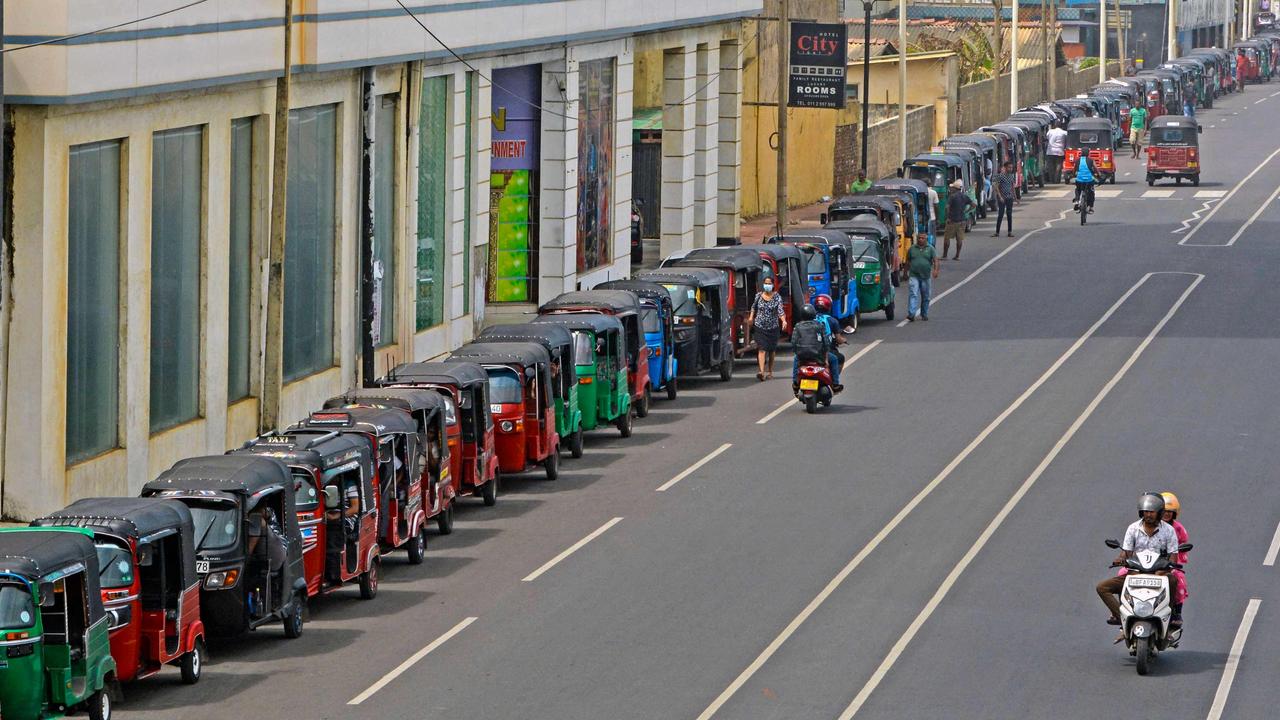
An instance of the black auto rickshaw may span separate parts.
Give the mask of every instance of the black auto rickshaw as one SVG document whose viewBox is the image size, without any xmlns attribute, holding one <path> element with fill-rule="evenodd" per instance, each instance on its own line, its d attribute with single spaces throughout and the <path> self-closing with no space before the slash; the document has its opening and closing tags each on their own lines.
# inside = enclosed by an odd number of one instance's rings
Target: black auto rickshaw
<svg viewBox="0 0 1280 720">
<path fill-rule="evenodd" d="M 792 245 L 762 244 L 751 248 L 758 251 L 765 263 L 766 271 L 765 277 L 775 280 L 775 291 L 779 293 L 783 301 L 783 310 L 787 325 L 786 331 L 780 333 L 780 337 L 788 338 L 799 310 L 807 300 L 807 291 L 808 287 L 804 255 Z"/>
<path fill-rule="evenodd" d="M 295 511 L 294 483 L 285 464 L 272 458 L 236 454 L 183 459 L 142 488 L 141 496 L 177 500 L 187 505 L 195 524 L 196 570 L 201 579 L 201 612 L 207 630 L 213 635 L 232 635 L 277 621 L 282 622 L 286 637 L 295 638 L 302 633 L 307 594 L 302 557 L 303 542 Z"/>
<path fill-rule="evenodd" d="M 546 314 L 538 317 L 534 323 L 557 325 L 571 331 L 575 340 L 576 375 L 579 386 L 578 397 L 583 429 L 589 431 L 608 423 L 614 424 L 624 439 L 630 437 L 633 429 L 631 398 L 628 381 L 627 356 L 627 336 L 619 319 L 609 314 L 588 312 Z"/>
<path fill-rule="evenodd" d="M 642 280 L 625 279 L 604 282 L 596 286 L 597 290 L 623 290 L 633 293 L 639 298 L 642 309 L 642 326 L 645 342 L 648 346 L 649 379 L 653 388 L 660 391 L 665 391 L 669 400 L 675 400 L 678 394 L 677 363 L 675 347 L 674 313 L 670 295 L 662 285 Z"/>
<path fill-rule="evenodd" d="M 1150 187 L 1158 180 L 1167 177 L 1173 177 L 1180 186 L 1185 177 L 1195 186 L 1199 185 L 1201 168 L 1198 143 L 1200 128 L 1194 119 L 1179 115 L 1157 117 L 1149 123 L 1146 180 Z"/>
<path fill-rule="evenodd" d="M 189 510 L 179 501 L 142 498 L 82 498 L 66 508 L 31 522 L 34 527 L 78 527 L 92 531 L 99 563 L 99 581 L 104 606 L 110 621 L 110 643 L 119 682 L 129 682 L 157 675 L 166 664 L 179 665 L 183 681 L 189 685 L 200 681 L 206 652 L 200 604 L 200 583 L 196 572 L 194 524 Z"/>
<path fill-rule="evenodd" d="M 326 409 L 354 406 L 364 406 L 397 409 L 409 414 L 417 424 L 419 439 L 417 445 L 421 457 L 417 463 L 422 469 L 422 504 L 428 522 L 435 520 L 441 535 L 451 534 L 453 526 L 454 501 L 461 492 L 460 481 L 451 471 L 450 454 L 448 439 L 448 401 L 439 393 L 431 390 L 410 388 L 375 388 L 353 388 L 342 395 L 329 399 L 325 404 Z"/>
<path fill-rule="evenodd" d="M 671 296 L 675 321 L 675 338 L 679 377 L 695 377 L 718 370 L 720 379 L 727 382 L 733 377 L 734 355 L 731 330 L 731 318 L 728 306 L 729 285 L 724 273 L 709 268 L 693 267 L 674 267 L 637 273 L 634 278 L 656 283 L 663 286 Z"/>
<path fill-rule="evenodd" d="M 576 360 L 572 333 L 568 329 L 555 325 L 523 323 L 497 325 L 486 328 L 475 338 L 474 343 L 495 342 L 535 342 L 543 345 L 550 354 L 553 380 L 553 394 L 556 411 L 556 431 L 574 459 L 581 458 L 583 454 L 583 440 L 582 415 L 577 396 Z"/>
<path fill-rule="evenodd" d="M 419 362 L 399 365 L 376 383 L 383 387 L 429 388 L 442 394 L 446 400 L 446 417 L 449 427 L 451 473 L 459 478 L 460 486 L 464 494 L 481 496 L 486 507 L 496 504 L 498 477 L 498 461 L 495 449 L 495 429 L 488 399 L 489 377 L 482 366 L 471 363 Z"/>
<path fill-rule="evenodd" d="M 703 267 L 717 270 L 724 273 L 732 288 L 728 298 L 731 334 L 735 357 L 744 357 L 755 353 L 755 347 L 750 336 L 750 327 L 747 321 L 751 312 L 751 304 L 760 287 L 764 272 L 765 264 L 759 253 L 749 248 L 737 247 L 696 248 L 680 256 L 673 256 L 663 261 L 662 267 Z"/>
<path fill-rule="evenodd" d="M 445 362 L 468 362 L 482 365 L 489 375 L 489 400 L 497 429 L 496 444 L 500 472 L 509 474 L 524 473 L 537 466 L 543 467 L 547 480 L 558 480 L 560 438 L 556 430 L 556 422 L 551 357 L 545 346 L 534 342 L 483 342 L 464 345 L 452 353 Z"/>
<path fill-rule="evenodd" d="M 308 598 L 330 594 L 350 584 L 358 583 L 363 599 L 371 599 L 378 590 L 377 543 L 377 522 L 374 485 L 375 479 L 373 444 L 366 437 L 327 430 L 302 428 L 269 433 L 249 441 L 229 455 L 271 458 L 285 464 L 292 480 L 293 512 L 302 537 L 303 574 Z"/>
<path fill-rule="evenodd" d="M 652 383 L 649 373 L 649 348 L 644 339 L 644 331 L 642 327 L 642 309 L 639 297 L 630 291 L 620 290 L 599 289 L 595 290 L 566 292 L 539 307 L 539 315 L 580 312 L 594 312 L 616 316 L 623 325 L 626 335 L 628 382 L 631 394 L 631 405 L 635 410 L 637 417 L 647 417 L 651 403 Z"/>
</svg>

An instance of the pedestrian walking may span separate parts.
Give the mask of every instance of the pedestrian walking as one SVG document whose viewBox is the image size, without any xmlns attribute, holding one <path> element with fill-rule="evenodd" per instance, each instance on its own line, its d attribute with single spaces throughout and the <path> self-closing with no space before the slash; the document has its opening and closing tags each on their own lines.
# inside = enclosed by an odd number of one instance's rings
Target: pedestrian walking
<svg viewBox="0 0 1280 720">
<path fill-rule="evenodd" d="M 1195 118 L 1196 90 L 1190 79 L 1183 85 L 1183 115 L 1189 118 Z"/>
<path fill-rule="evenodd" d="M 1013 161 L 1008 161 L 1001 172 L 995 175 L 992 180 L 997 207 L 997 217 L 992 237 L 998 237 L 1002 221 L 1007 217 L 1008 228 L 1007 236 L 1012 238 L 1013 207 L 1016 197 L 1014 187 L 1016 180 Z"/>
<path fill-rule="evenodd" d="M 850 194 L 855 194 L 863 192 L 870 188 L 872 183 L 867 179 L 865 169 L 858 169 L 855 181 L 850 184 L 849 188 Z"/>
<path fill-rule="evenodd" d="M 939 275 L 939 262 L 935 249 L 927 245 L 925 236 L 917 236 L 916 241 L 908 250 L 907 257 L 909 276 L 909 291 L 908 322 L 915 321 L 918 312 L 921 320 L 928 321 L 931 296 L 931 281 Z"/>
<path fill-rule="evenodd" d="M 1148 112 L 1142 104 L 1139 104 L 1130 111 L 1130 142 L 1132 149 L 1132 158 L 1138 158 L 1146 132 L 1146 124 Z"/>
<path fill-rule="evenodd" d="M 951 241 L 955 239 L 956 247 L 955 261 L 959 259 L 965 235 L 966 215 L 967 209 L 975 204 L 967 195 L 960 180 L 956 180 L 951 184 L 947 200 L 946 223 L 944 233 L 944 250 L 942 256 L 945 260 L 949 253 Z"/>
<path fill-rule="evenodd" d="M 1062 182 L 1062 168 L 1065 152 L 1065 146 L 1068 134 L 1062 127 L 1060 123 L 1056 123 L 1048 132 L 1046 136 L 1046 159 L 1049 171 L 1050 182 L 1057 183 Z"/>
<path fill-rule="evenodd" d="M 774 361 L 780 333 L 786 330 L 786 319 L 783 310 L 781 295 L 775 292 L 774 278 L 767 278 L 762 284 L 762 291 L 757 293 L 752 303 L 748 320 L 757 349 L 758 372 L 756 378 L 760 381 L 772 379 Z"/>
</svg>

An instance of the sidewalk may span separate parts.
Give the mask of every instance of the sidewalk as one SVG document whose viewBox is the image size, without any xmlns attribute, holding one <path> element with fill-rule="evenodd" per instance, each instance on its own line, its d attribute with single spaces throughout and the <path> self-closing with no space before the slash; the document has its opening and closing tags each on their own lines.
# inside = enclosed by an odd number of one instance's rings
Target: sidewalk
<svg viewBox="0 0 1280 720">
<path fill-rule="evenodd" d="M 776 214 L 769 214 L 743 222 L 740 232 L 741 244 L 762 244 L 764 239 L 775 234 L 777 221 Z M 820 216 L 826 209 L 829 203 L 825 202 L 793 209 L 788 212 L 789 229 L 806 228 L 816 229 L 821 227 Z"/>
</svg>

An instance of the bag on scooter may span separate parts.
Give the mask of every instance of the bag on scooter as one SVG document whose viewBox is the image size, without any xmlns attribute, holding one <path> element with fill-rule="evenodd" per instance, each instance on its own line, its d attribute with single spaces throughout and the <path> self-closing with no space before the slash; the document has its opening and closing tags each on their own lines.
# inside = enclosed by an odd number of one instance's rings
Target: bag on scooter
<svg viewBox="0 0 1280 720">
<path fill-rule="evenodd" d="M 794 354 L 800 362 L 810 362 L 821 363 L 825 362 L 829 350 L 827 337 L 821 324 L 816 321 L 801 321 L 792 328 L 791 339 Z"/>
</svg>

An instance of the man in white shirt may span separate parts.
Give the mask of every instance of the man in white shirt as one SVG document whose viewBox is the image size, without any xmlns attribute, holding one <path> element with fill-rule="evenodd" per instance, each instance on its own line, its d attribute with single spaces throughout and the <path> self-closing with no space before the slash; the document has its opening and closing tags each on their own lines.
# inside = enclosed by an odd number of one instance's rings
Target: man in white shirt
<svg viewBox="0 0 1280 720">
<path fill-rule="evenodd" d="M 1046 161 L 1048 166 L 1050 182 L 1061 183 L 1061 174 L 1067 136 L 1068 132 L 1056 123 L 1048 132 L 1046 136 Z"/>
<path fill-rule="evenodd" d="M 1125 560 L 1142 550 L 1153 550 L 1162 554 L 1175 555 L 1179 545 L 1176 532 L 1172 526 L 1162 520 L 1164 504 L 1163 496 L 1148 492 L 1140 497 L 1138 503 L 1139 519 L 1128 527 L 1121 545 L 1122 551 L 1113 564 L 1123 566 Z M 1113 625 L 1120 625 L 1120 605 L 1118 597 L 1124 587 L 1124 575 L 1116 575 L 1097 584 L 1096 591 L 1111 614 L 1106 623 Z M 1169 575 L 1171 597 L 1177 596 L 1176 577 Z M 1176 623 L 1181 624 L 1181 617 L 1176 616 L 1170 619 Z"/>
</svg>

